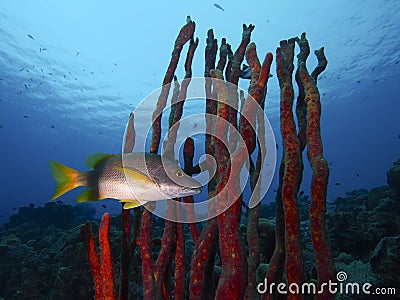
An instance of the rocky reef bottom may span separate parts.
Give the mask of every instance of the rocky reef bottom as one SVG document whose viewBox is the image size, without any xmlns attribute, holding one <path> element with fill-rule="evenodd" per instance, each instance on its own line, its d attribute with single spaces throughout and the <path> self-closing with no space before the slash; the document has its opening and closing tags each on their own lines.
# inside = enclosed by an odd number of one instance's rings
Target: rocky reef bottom
<svg viewBox="0 0 400 300">
<path fill-rule="evenodd" d="M 97 233 L 98 221 L 94 219 L 96 211 L 92 206 L 83 204 L 72 206 L 57 202 L 51 202 L 42 207 L 36 207 L 32 204 L 27 207 L 20 208 L 17 214 L 13 215 L 0 231 L 0 299 L 94 299 L 92 276 L 87 261 L 86 253 L 80 237 L 79 227 L 88 220 L 92 221 L 93 231 Z M 345 272 L 348 281 L 354 283 L 369 283 L 374 287 L 395 288 L 398 298 L 400 294 L 400 159 L 388 172 L 388 185 L 375 188 L 369 191 L 364 189 L 348 192 L 345 197 L 339 197 L 327 207 L 327 225 L 337 271 Z M 262 207 L 259 229 L 261 244 L 261 263 L 257 271 L 259 283 L 262 281 L 274 248 L 274 203 Z M 308 210 L 310 201 L 307 195 L 299 195 L 298 199 L 302 218 L 304 268 L 307 282 L 317 278 L 313 255 L 313 248 L 309 231 Z M 114 216 L 111 222 L 110 236 L 115 266 L 115 277 L 118 282 L 121 229 L 121 216 Z M 136 250 L 132 264 L 130 288 L 130 299 L 140 299 L 142 295 L 140 253 Z M 185 239 L 186 262 L 189 270 L 190 260 L 195 246 L 188 230 Z M 164 221 L 154 217 L 154 237 L 161 237 Z M 368 298 L 364 295 L 340 295 L 340 299 L 378 299 L 379 297 Z M 246 240 L 246 212 L 242 220 L 241 231 L 244 244 Z M 215 270 L 217 279 L 220 262 L 217 256 Z M 155 256 L 160 246 L 155 238 L 154 248 Z M 386 300 L 396 296 L 385 296 Z"/>
</svg>

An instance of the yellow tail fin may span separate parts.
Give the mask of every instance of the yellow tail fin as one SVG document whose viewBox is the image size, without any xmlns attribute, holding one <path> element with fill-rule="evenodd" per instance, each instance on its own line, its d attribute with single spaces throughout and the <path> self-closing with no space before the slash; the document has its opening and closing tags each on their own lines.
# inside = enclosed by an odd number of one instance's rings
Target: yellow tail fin
<svg viewBox="0 0 400 300">
<path fill-rule="evenodd" d="M 79 171 L 75 170 L 55 161 L 50 161 L 49 166 L 52 174 L 56 182 L 56 189 L 53 196 L 50 200 L 54 200 L 60 196 L 76 187 L 80 186 L 78 179 Z"/>
</svg>

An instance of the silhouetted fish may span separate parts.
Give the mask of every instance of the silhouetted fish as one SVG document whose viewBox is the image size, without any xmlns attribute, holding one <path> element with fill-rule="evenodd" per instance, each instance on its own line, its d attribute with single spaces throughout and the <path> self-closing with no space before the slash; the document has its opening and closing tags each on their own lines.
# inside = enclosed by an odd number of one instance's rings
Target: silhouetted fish
<svg viewBox="0 0 400 300">
<path fill-rule="evenodd" d="M 304 191 L 302 191 L 298 194 L 301 196 L 304 195 Z"/>
<path fill-rule="evenodd" d="M 251 79 L 251 69 L 248 65 L 244 64 L 243 63 L 242 69 L 240 71 L 239 77 L 243 79 Z M 269 78 L 273 77 L 273 75 L 271 74 L 269 74 Z"/>
<path fill-rule="evenodd" d="M 106 208 L 106 205 L 103 204 L 102 207 L 105 208 Z"/>
<path fill-rule="evenodd" d="M 335 185 L 338 186 L 341 184 L 338 182 L 336 182 Z"/>
<path fill-rule="evenodd" d="M 357 172 L 356 176 L 359 177 L 360 176 Z"/>
<path fill-rule="evenodd" d="M 243 65 L 243 66 L 241 70 L 240 69 L 240 73 L 239 77 L 243 79 L 251 79 L 251 69 L 248 65 L 244 64 Z"/>
<path fill-rule="evenodd" d="M 30 39 L 35 40 L 35 39 L 32 35 L 28 34 L 27 35 Z"/>
<path fill-rule="evenodd" d="M 244 202 L 246 201 L 242 200 L 242 207 L 246 209 L 247 211 L 249 208 L 249 206 Z"/>
<path fill-rule="evenodd" d="M 21 117 L 25 118 L 29 118 L 31 116 L 27 115 L 24 115 Z"/>
<path fill-rule="evenodd" d="M 80 53 L 79 50 L 76 54 L 77 57 Z"/>
<path fill-rule="evenodd" d="M 215 3 L 213 3 L 214 6 L 222 11 L 225 11 L 219 4 Z"/>
<path fill-rule="evenodd" d="M 2 123 L 0 126 L 0 129 L 4 127 L 4 125 Z"/>
</svg>

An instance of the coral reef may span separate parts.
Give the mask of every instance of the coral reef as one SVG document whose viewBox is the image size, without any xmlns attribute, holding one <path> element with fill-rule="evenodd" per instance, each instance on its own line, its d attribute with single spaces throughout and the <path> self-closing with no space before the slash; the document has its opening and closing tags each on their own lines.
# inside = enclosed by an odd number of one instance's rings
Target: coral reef
<svg viewBox="0 0 400 300">
<path fill-rule="evenodd" d="M 390 168 L 387 172 L 387 182 L 390 187 L 400 193 L 400 159 L 393 163 L 393 167 Z"/>
<path fill-rule="evenodd" d="M 13 215 L 0 232 L 1 243 L 0 248 L 0 295 L 6 299 L 86 299 L 93 297 L 92 280 L 90 273 L 87 267 L 87 261 L 82 244 L 79 237 L 79 225 L 86 220 L 93 220 L 95 210 L 89 205 L 72 206 L 58 203 L 48 203 L 43 207 L 36 208 L 32 205 L 20 208 L 18 214 Z"/>
<path fill-rule="evenodd" d="M 381 285 L 393 286 L 398 284 L 398 279 L 400 275 L 400 270 L 398 267 L 400 263 L 400 235 L 387 237 L 382 238 L 375 248 L 370 257 L 370 262 L 372 269 L 378 276 L 382 280 Z"/>
<path fill-rule="evenodd" d="M 90 219 L 96 241 L 99 224 L 93 217 L 95 211 L 88 205 L 71 206 L 59 203 L 49 203 L 42 207 L 22 207 L 0 231 L 0 297 L 8 299 L 90 299 L 94 297 L 93 279 L 88 265 L 85 247 L 80 237 L 79 225 Z M 398 276 L 399 243 L 400 227 L 398 216 L 400 201 L 395 191 L 387 185 L 370 190 L 355 190 L 347 193 L 345 197 L 339 197 L 328 205 L 327 214 L 329 235 L 332 246 L 334 259 L 337 270 L 346 272 L 351 282 L 369 282 L 375 286 L 400 288 L 397 280 Z M 275 202 L 268 205 L 262 205 L 258 229 L 260 241 L 261 261 L 256 272 L 256 282 L 261 282 L 267 273 L 274 245 L 274 220 L 270 215 L 276 207 Z M 304 213 L 301 217 L 301 222 L 305 280 L 309 282 L 317 278 L 316 268 L 313 255 L 313 247 L 309 227 L 308 213 Z M 111 217 L 111 224 L 109 233 L 112 257 L 114 262 L 114 278 L 119 279 L 119 264 L 122 215 Z M 127 299 L 141 299 L 143 295 L 141 276 L 140 254 L 138 247 L 134 252 L 131 263 L 132 273 L 129 281 Z M 184 233 L 185 249 L 186 283 L 191 279 L 189 269 L 195 246 L 190 229 L 185 227 Z M 221 261 L 218 254 L 213 262 L 212 276 L 206 278 L 212 286 L 216 286 L 221 275 Z M 163 222 L 157 218 L 153 218 L 153 237 L 161 237 L 164 227 Z M 55 213 L 71 223 L 62 222 L 49 226 L 42 220 Z M 244 252 L 248 253 L 246 221 L 243 217 L 240 234 L 244 247 Z M 298 210 L 307 212 L 310 204 L 308 196 L 301 196 Z M 152 258 L 157 257 L 161 244 L 157 238 L 152 238 Z M 379 215 L 383 203 L 392 203 L 384 215 Z M 203 233 L 208 224 L 197 224 L 198 229 Z M 371 201 L 376 204 L 373 208 L 366 205 Z M 204 259 L 210 253 L 204 252 Z M 385 225 L 388 219 L 392 223 Z"/>
</svg>

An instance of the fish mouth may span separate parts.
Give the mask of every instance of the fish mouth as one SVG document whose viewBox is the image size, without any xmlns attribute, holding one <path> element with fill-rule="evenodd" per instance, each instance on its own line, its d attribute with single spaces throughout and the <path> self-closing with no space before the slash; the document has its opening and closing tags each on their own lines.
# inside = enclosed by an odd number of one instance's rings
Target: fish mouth
<svg viewBox="0 0 400 300">
<path fill-rule="evenodd" d="M 185 194 L 190 195 L 199 194 L 202 190 L 202 188 L 200 187 L 185 187 L 182 189 L 182 193 Z"/>
</svg>

